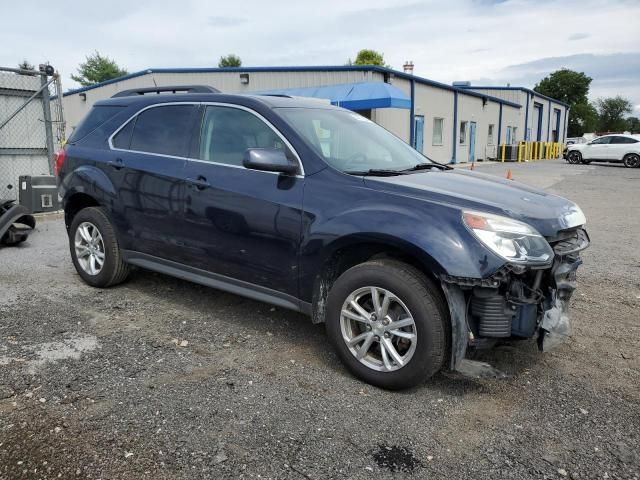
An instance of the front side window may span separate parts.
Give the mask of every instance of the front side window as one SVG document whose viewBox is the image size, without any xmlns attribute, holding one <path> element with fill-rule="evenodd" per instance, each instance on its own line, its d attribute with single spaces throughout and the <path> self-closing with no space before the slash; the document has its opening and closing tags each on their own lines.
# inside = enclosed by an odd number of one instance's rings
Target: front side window
<svg viewBox="0 0 640 480">
<path fill-rule="evenodd" d="M 142 112 L 136 117 L 131 138 L 130 149 L 135 151 L 160 154 L 173 156 L 186 157 L 188 153 L 188 148 L 192 133 L 191 122 L 195 109 L 195 105 L 167 105 L 150 108 Z M 121 132 L 127 129 L 125 127 Z"/>
<path fill-rule="evenodd" d="M 286 146 L 280 137 L 266 124 L 261 119 L 249 112 L 237 108 L 217 106 L 207 106 L 202 124 L 199 157 L 202 160 L 230 165 L 241 166 L 243 161 L 245 150 L 253 148 L 262 148 L 279 149 L 287 152 Z"/>
<path fill-rule="evenodd" d="M 591 144 L 600 145 L 605 144 L 609 144 L 611 140 L 611 137 L 601 137 L 592 141 Z"/>
<path fill-rule="evenodd" d="M 488 145 L 493 145 L 494 143 L 494 131 L 495 125 L 493 124 L 489 124 L 488 127 L 488 142 L 487 140 Z"/>
<path fill-rule="evenodd" d="M 463 121 L 460 123 L 459 142 L 461 145 L 466 143 L 467 131 L 467 127 L 468 123 L 467 121 Z"/>
<path fill-rule="evenodd" d="M 431 163 L 428 159 L 406 143 L 377 124 L 355 113 L 336 109 L 314 108 L 277 108 L 278 112 L 310 145 L 329 165 L 343 172 L 355 172 L 373 169 L 400 170 L 411 168 L 418 164 Z"/>
<path fill-rule="evenodd" d="M 443 128 L 444 118 L 434 118 L 433 135 L 433 145 L 439 146 L 443 144 Z"/>
</svg>

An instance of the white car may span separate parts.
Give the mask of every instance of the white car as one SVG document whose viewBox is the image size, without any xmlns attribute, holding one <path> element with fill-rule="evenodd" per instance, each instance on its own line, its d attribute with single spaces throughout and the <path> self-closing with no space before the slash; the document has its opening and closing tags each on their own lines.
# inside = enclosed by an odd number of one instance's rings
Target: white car
<svg viewBox="0 0 640 480">
<path fill-rule="evenodd" d="M 615 162 L 622 163 L 627 167 L 640 167 L 640 136 L 624 134 L 612 134 L 599 137 L 587 143 L 568 145 L 567 158 L 568 162 L 574 164 L 583 163 L 587 164 L 592 161 Z"/>
</svg>

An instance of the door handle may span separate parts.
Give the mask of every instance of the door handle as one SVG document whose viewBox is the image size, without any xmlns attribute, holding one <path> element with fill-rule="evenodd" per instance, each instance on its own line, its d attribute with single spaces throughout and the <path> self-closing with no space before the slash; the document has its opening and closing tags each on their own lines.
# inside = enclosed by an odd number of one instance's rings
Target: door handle
<svg viewBox="0 0 640 480">
<path fill-rule="evenodd" d="M 210 183 L 208 183 L 206 178 L 203 176 L 199 176 L 196 178 L 187 178 L 186 181 L 188 185 L 198 190 L 203 190 L 210 187 Z"/>
<path fill-rule="evenodd" d="M 108 165 L 117 170 L 119 170 L 123 168 L 125 166 L 123 161 L 120 157 L 116 159 L 108 162 L 107 161 Z"/>
</svg>

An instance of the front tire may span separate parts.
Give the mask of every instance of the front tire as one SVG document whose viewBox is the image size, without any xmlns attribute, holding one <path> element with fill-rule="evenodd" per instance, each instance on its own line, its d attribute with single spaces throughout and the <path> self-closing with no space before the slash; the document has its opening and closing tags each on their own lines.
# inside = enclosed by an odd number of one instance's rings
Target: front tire
<svg viewBox="0 0 640 480">
<path fill-rule="evenodd" d="M 635 168 L 640 167 L 640 155 L 634 154 L 629 154 L 624 157 L 623 162 L 624 166 L 628 168 Z"/>
<path fill-rule="evenodd" d="M 69 242 L 71 258 L 76 269 L 81 278 L 89 285 L 102 288 L 112 286 L 122 282 L 126 279 L 129 273 L 129 266 L 124 262 L 114 229 L 104 210 L 98 207 L 91 207 L 80 210 L 75 216 L 69 230 Z"/>
<path fill-rule="evenodd" d="M 421 272 L 412 266 L 395 260 L 383 259 L 366 262 L 351 268 L 342 274 L 333 285 L 327 298 L 326 327 L 328 335 L 342 361 L 355 376 L 371 384 L 388 389 L 400 389 L 410 387 L 428 379 L 442 368 L 448 355 L 450 333 L 448 312 L 441 290 Z"/>
<path fill-rule="evenodd" d="M 567 155 L 567 159 L 570 164 L 578 164 L 582 162 L 582 156 L 580 152 L 576 151 L 569 151 Z"/>
</svg>

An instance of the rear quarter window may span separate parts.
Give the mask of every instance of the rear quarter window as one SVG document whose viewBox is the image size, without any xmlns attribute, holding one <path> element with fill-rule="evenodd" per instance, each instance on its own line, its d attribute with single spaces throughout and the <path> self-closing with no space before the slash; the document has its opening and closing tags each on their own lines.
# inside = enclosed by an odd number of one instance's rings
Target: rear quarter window
<svg viewBox="0 0 640 480">
<path fill-rule="evenodd" d="M 94 131 L 117 114 L 122 111 L 123 107 L 121 106 L 94 106 L 90 112 L 85 117 L 75 129 L 67 141 L 70 143 L 75 143 L 82 139 Z"/>
</svg>

